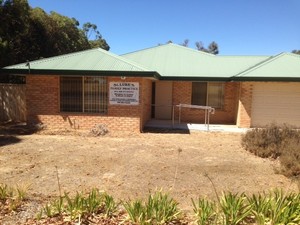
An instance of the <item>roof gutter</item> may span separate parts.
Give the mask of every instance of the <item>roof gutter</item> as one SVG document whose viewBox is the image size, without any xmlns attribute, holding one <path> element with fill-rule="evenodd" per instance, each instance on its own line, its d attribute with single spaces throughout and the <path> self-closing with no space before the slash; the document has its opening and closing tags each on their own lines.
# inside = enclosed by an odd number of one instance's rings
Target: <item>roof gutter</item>
<svg viewBox="0 0 300 225">
<path fill-rule="evenodd" d="M 207 81 L 222 82 L 231 81 L 231 78 L 225 77 L 186 77 L 180 76 L 182 77 L 174 76 L 169 76 L 167 77 L 161 77 L 160 80 L 169 81 Z"/>
<path fill-rule="evenodd" d="M 230 81 L 249 82 L 253 81 L 254 82 L 300 82 L 300 77 L 267 77 L 231 77 Z"/>
</svg>

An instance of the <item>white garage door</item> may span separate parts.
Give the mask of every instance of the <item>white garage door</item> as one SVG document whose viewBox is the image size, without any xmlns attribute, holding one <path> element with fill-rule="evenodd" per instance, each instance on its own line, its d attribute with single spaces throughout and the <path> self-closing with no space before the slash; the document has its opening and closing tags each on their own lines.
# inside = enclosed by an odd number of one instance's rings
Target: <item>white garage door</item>
<svg viewBox="0 0 300 225">
<path fill-rule="evenodd" d="M 258 83 L 254 84 L 253 91 L 252 115 L 251 126 L 254 127 L 261 127 L 273 122 L 275 122 L 278 124 L 286 123 L 295 126 L 300 127 L 300 83 L 278 83 L 267 82 L 263 83 Z"/>
</svg>

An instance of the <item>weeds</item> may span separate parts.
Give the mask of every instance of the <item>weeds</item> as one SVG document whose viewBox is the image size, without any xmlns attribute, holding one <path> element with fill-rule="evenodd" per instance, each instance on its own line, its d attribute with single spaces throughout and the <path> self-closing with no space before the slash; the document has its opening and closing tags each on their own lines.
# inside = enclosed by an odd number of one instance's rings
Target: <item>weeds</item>
<svg viewBox="0 0 300 225">
<path fill-rule="evenodd" d="M 179 147 L 177 150 L 178 155 L 177 153 L 177 160 L 175 172 L 174 177 L 173 187 L 172 185 L 173 189 L 175 188 L 176 180 L 177 180 L 178 168 L 179 164 L 180 154 L 182 151 L 181 147 L 180 149 Z"/>
<path fill-rule="evenodd" d="M 26 200 L 28 186 L 23 186 L 19 185 L 18 184 L 16 188 L 11 187 L 5 184 L 0 184 L 0 205 L 1 206 L 1 202 L 4 208 L 6 208 L 6 211 L 10 212 L 11 211 L 16 211 L 22 204 L 24 200 Z M 1 209 L 2 208 L 0 206 L 0 211 Z"/>
<path fill-rule="evenodd" d="M 11 198 L 13 195 L 13 189 L 5 184 L 0 184 L 0 200 L 2 201 L 6 201 L 6 199 Z"/>
</svg>

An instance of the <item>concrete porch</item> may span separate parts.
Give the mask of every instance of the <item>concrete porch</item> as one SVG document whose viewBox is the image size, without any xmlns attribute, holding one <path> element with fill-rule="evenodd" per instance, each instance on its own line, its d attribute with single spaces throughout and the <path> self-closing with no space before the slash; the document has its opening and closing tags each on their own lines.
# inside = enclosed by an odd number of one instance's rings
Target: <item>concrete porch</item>
<svg viewBox="0 0 300 225">
<path fill-rule="evenodd" d="M 184 130 L 207 131 L 218 132 L 237 132 L 244 133 L 249 129 L 245 128 L 239 128 L 235 125 L 212 124 L 211 123 L 208 127 L 204 124 L 186 123 L 183 122 L 179 123 L 177 122 L 179 121 L 175 121 L 173 126 L 172 120 L 163 120 L 151 119 L 146 123 L 144 128 L 147 129 L 168 129 L 173 130 L 171 129 Z"/>
</svg>

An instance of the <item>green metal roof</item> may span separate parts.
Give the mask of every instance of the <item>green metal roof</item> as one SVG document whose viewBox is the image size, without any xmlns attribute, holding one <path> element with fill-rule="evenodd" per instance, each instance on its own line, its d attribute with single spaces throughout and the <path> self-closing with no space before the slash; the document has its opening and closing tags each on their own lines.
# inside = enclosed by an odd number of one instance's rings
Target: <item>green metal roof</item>
<svg viewBox="0 0 300 225">
<path fill-rule="evenodd" d="M 81 75 L 122 76 L 151 77 L 163 80 L 181 80 L 226 81 L 300 81 L 300 56 L 292 53 L 283 53 L 276 56 L 224 56 L 214 55 L 192 49 L 171 43 L 150 48 L 126 54 L 119 56 L 101 49 L 94 49 L 53 57 L 6 67 L 0 70 L 0 73 L 23 74 L 34 74 L 47 75 L 51 74 L 60 75 Z"/>
<path fill-rule="evenodd" d="M 300 80 L 300 56 L 292 53 L 282 53 L 278 55 L 270 58 L 255 66 L 254 67 L 240 73 L 233 78 L 235 80 L 270 80 L 295 81 Z"/>
<path fill-rule="evenodd" d="M 63 55 L 54 57 L 47 58 L 29 62 L 27 63 L 23 63 L 3 68 L 3 72 L 15 72 L 21 74 L 56 74 L 61 75 L 59 74 L 68 75 L 66 74 L 75 75 L 88 75 L 93 74 L 95 75 L 104 73 L 108 75 L 113 74 L 127 73 L 127 75 L 140 76 L 152 76 L 157 73 L 139 65 L 138 64 L 127 59 L 114 54 L 99 48 L 97 48 Z"/>
<path fill-rule="evenodd" d="M 177 79 L 186 80 L 227 80 L 239 73 L 268 58 L 267 56 L 218 56 L 210 54 L 174 44 L 172 43 L 122 55 L 125 58 L 158 72 L 161 76 L 161 79 L 170 80 Z"/>
</svg>

